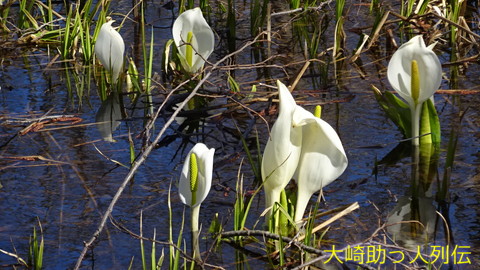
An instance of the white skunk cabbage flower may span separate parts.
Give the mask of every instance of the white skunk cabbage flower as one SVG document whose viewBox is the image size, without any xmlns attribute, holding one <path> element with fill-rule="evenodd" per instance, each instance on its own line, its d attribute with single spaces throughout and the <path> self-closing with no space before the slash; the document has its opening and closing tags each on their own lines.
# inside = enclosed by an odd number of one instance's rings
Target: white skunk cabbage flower
<svg viewBox="0 0 480 270">
<path fill-rule="evenodd" d="M 183 203 L 193 208 L 201 204 L 207 196 L 211 188 L 212 176 L 213 172 L 214 148 L 209 149 L 204 143 L 197 143 L 191 150 L 186 157 L 179 182 L 179 188 L 180 198 Z M 193 161 L 190 159 L 196 159 Z"/>
<path fill-rule="evenodd" d="M 272 208 L 279 200 L 281 192 L 292 178 L 297 179 L 298 189 L 297 204 L 295 213 L 295 220 L 300 221 L 311 196 L 336 179 L 343 173 L 348 164 L 346 155 L 340 139 L 334 129 L 326 122 L 296 104 L 293 97 L 285 85 L 277 81 L 279 92 L 279 115 L 272 128 L 270 136 L 264 151 L 262 162 L 262 176 L 265 192 L 266 208 Z"/>
<path fill-rule="evenodd" d="M 312 195 L 338 178 L 346 169 L 348 162 L 342 143 L 337 133 L 328 123 L 312 114 L 312 113 L 297 105 L 293 119 L 293 126 L 302 128 L 302 142 L 300 159 L 294 177 L 297 181 L 297 200 L 295 214 L 295 222 L 300 222 L 303 217 L 305 210 Z"/>
<path fill-rule="evenodd" d="M 276 202 L 279 202 L 281 192 L 289 182 L 294 174 L 300 158 L 302 137 L 302 128 L 294 128 L 292 124 L 293 117 L 296 106 L 295 100 L 285 85 L 279 81 L 277 81 L 279 93 L 279 112 L 278 117 L 273 126 L 263 154 L 261 169 L 262 178 L 264 187 L 266 203 L 266 208 L 272 208 Z"/>
<path fill-rule="evenodd" d="M 179 183 L 179 192 L 181 201 L 186 205 L 191 206 L 191 222 L 192 244 L 195 259 L 200 260 L 199 235 L 199 218 L 200 206 L 201 204 L 207 196 L 211 188 L 212 175 L 213 173 L 214 148 L 208 149 L 206 145 L 202 143 L 197 143 L 188 154 L 183 167 Z"/>
<path fill-rule="evenodd" d="M 202 69 L 206 60 L 214 50 L 214 33 L 203 16 L 201 9 L 197 7 L 198 8 L 191 9 L 184 12 L 178 16 L 173 25 L 172 32 L 175 44 L 178 50 L 180 60 L 183 67 L 188 73 L 195 73 Z"/>
<path fill-rule="evenodd" d="M 426 100 L 432 97 L 435 92 L 440 87 L 442 79 L 442 69 L 441 64 L 437 56 L 432 50 L 432 46 L 427 47 L 424 42 L 423 37 L 419 35 L 414 37 L 409 41 L 401 46 L 393 55 L 389 63 L 387 73 L 389 82 L 394 89 L 408 104 L 412 113 L 412 137 L 418 137 L 412 141 L 414 145 L 418 145 L 419 126 L 421 107 Z"/>
<path fill-rule="evenodd" d="M 94 50 L 97 57 L 102 64 L 112 75 L 113 83 L 117 82 L 119 75 L 123 68 L 124 55 L 125 47 L 123 39 L 119 33 L 111 26 L 114 20 L 110 20 L 102 25 L 96 41 Z"/>
</svg>

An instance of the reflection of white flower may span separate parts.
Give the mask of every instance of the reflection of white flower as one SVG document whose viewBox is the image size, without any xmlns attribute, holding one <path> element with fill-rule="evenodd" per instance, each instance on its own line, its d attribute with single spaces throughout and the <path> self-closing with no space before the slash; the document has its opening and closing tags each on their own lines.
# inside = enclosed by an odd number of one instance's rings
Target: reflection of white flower
<svg viewBox="0 0 480 270">
<path fill-rule="evenodd" d="M 202 69 L 206 60 L 214 50 L 214 36 L 213 32 L 203 16 L 201 9 L 197 7 L 186 11 L 179 15 L 179 17 L 174 22 L 172 30 L 173 38 L 179 53 L 179 57 L 182 65 L 185 70 L 190 73 L 194 73 Z"/>
<path fill-rule="evenodd" d="M 411 197 L 403 197 L 399 199 L 397 204 L 393 210 L 388 214 L 387 221 L 387 230 L 392 236 L 395 241 L 410 249 L 416 250 L 418 246 L 422 246 L 431 242 L 434 240 L 435 227 L 436 221 L 436 209 L 431 198 L 421 197 L 417 198 L 414 204 Z"/>
<path fill-rule="evenodd" d="M 272 207 L 279 199 L 280 194 L 293 176 L 298 181 L 298 191 L 295 221 L 301 220 L 310 198 L 314 193 L 320 190 L 341 175 L 348 165 L 347 158 L 340 140 L 336 132 L 327 122 L 313 116 L 313 114 L 298 106 L 286 86 L 278 81 L 279 97 L 279 115 L 271 131 L 271 135 L 265 148 L 262 163 L 262 176 L 264 183 L 267 208 Z"/>
<path fill-rule="evenodd" d="M 105 101 L 103 101 L 96 115 L 95 121 L 97 122 L 97 127 L 103 139 L 110 142 L 115 142 L 112 135 L 115 130 L 117 129 L 121 122 L 122 116 L 120 103 L 119 96 L 114 93 L 110 94 Z"/>
<path fill-rule="evenodd" d="M 125 47 L 123 39 L 119 33 L 112 27 L 113 20 L 110 20 L 102 25 L 98 36 L 96 41 L 94 50 L 97 57 L 102 64 L 112 75 L 113 82 L 116 82 L 123 67 L 124 53 Z"/>
<path fill-rule="evenodd" d="M 175 120 L 178 125 L 182 125 L 188 118 L 186 117 L 176 115 Z M 172 105 L 172 109 L 177 110 L 179 106 L 182 103 L 178 103 L 173 106 Z M 185 111 L 185 106 L 184 108 L 179 112 Z"/>
</svg>

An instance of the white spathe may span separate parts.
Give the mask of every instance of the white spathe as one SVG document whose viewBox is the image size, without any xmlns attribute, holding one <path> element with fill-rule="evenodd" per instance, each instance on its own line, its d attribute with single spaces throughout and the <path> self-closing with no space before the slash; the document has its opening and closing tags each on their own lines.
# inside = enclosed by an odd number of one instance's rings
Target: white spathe
<svg viewBox="0 0 480 270">
<path fill-rule="evenodd" d="M 211 188 L 213 169 L 213 164 L 215 149 L 213 148 L 209 149 L 204 143 L 197 143 L 188 154 L 185 160 L 179 182 L 179 192 L 181 201 L 185 204 L 193 208 L 201 204 L 207 196 Z M 192 153 L 196 154 L 198 172 L 196 196 L 196 201 L 192 204 L 192 193 L 190 183 L 190 158 Z"/>
<path fill-rule="evenodd" d="M 337 133 L 328 123 L 312 114 L 312 113 L 297 105 L 293 119 L 293 126 L 302 128 L 302 143 L 300 159 L 294 177 L 297 181 L 298 188 L 297 193 L 297 201 L 295 213 L 295 221 L 299 222 L 303 217 L 305 210 L 312 195 L 338 178 L 346 169 L 348 162 L 342 143 Z"/>
<path fill-rule="evenodd" d="M 419 35 L 414 37 L 400 47 L 393 55 L 388 65 L 388 69 L 387 73 L 389 82 L 394 89 L 409 105 L 412 109 L 416 105 L 414 100 L 413 100 L 411 88 L 411 69 L 412 61 L 416 60 L 418 66 L 420 82 L 420 89 L 417 104 L 421 104 L 432 96 L 440 87 L 442 78 L 442 69 L 441 64 L 437 56 L 432 50 L 432 46 L 427 47 L 421 35 Z"/>
<path fill-rule="evenodd" d="M 389 82 L 397 93 L 408 103 L 411 112 L 412 128 L 412 145 L 419 146 L 420 116 L 422 105 L 427 99 L 432 98 L 436 90 L 440 87 L 442 78 L 442 71 L 441 64 L 437 56 L 432 50 L 432 46 L 426 47 L 423 39 L 420 35 L 414 37 L 409 41 L 401 46 L 393 55 L 389 63 L 387 73 Z M 413 70 L 412 66 L 416 66 L 416 79 L 413 87 L 412 85 Z"/>
<path fill-rule="evenodd" d="M 111 26 L 114 20 L 110 20 L 102 25 L 95 44 L 95 53 L 97 57 L 102 64 L 112 74 L 113 84 L 118 80 L 119 75 L 123 68 L 124 54 L 125 47 L 123 39 L 119 33 Z"/>
<path fill-rule="evenodd" d="M 343 173 L 348 164 L 347 158 L 339 136 L 329 124 L 296 104 L 294 99 L 287 87 L 277 80 L 279 95 L 279 115 L 273 126 L 264 151 L 261 170 L 265 193 L 266 208 L 271 208 L 279 200 L 281 192 L 292 178 L 297 180 L 298 187 L 296 213 L 296 222 L 301 220 L 311 196 L 336 179 Z"/>
<path fill-rule="evenodd" d="M 294 99 L 286 86 L 277 80 L 279 95 L 279 112 L 278 117 L 273 126 L 263 154 L 261 170 L 265 193 L 266 209 L 273 207 L 275 203 L 279 201 L 281 192 L 291 179 L 297 167 L 300 158 L 302 137 L 302 128 L 294 128 L 292 123 L 294 112 L 297 106 Z"/>
<path fill-rule="evenodd" d="M 200 256 L 199 237 L 199 218 L 200 206 L 207 196 L 211 188 L 212 176 L 213 172 L 214 148 L 209 149 L 204 143 L 197 143 L 188 154 L 185 160 L 179 182 L 179 193 L 181 201 L 186 205 L 191 207 L 191 226 L 193 255 L 196 260 L 201 260 Z M 192 153 L 195 157 L 196 162 L 196 184 L 191 182 L 191 164 L 190 164 Z M 192 191 L 193 188 L 196 191 Z"/>
<path fill-rule="evenodd" d="M 214 50 L 214 33 L 203 16 L 201 9 L 197 7 L 186 11 L 179 15 L 179 16 L 175 21 L 173 25 L 172 32 L 175 44 L 178 50 L 181 63 L 185 70 L 190 73 L 195 73 L 202 69 L 206 60 Z M 189 43 L 193 49 L 191 56 L 191 65 L 187 59 L 187 44 L 184 43 Z M 188 38 L 190 32 L 192 36 L 190 43 L 188 42 Z"/>
</svg>

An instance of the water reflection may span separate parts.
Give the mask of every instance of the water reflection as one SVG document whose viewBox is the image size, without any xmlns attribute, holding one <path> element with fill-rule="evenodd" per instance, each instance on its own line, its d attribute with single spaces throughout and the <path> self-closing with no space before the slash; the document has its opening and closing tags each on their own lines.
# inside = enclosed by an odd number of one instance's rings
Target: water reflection
<svg viewBox="0 0 480 270">
<path fill-rule="evenodd" d="M 97 128 L 101 135 L 104 140 L 110 142 L 116 142 L 113 138 L 113 132 L 117 129 L 121 122 L 122 118 L 122 108 L 121 108 L 119 95 L 114 92 L 109 95 L 105 101 L 103 101 L 96 115 L 95 120 L 97 124 Z"/>
<path fill-rule="evenodd" d="M 436 208 L 434 205 L 434 199 L 426 197 L 418 197 L 404 196 L 399 199 L 397 204 L 392 211 L 388 215 L 387 224 L 392 224 L 387 227 L 387 232 L 389 232 L 397 243 L 409 249 L 416 250 L 417 246 L 422 246 L 430 243 L 434 238 L 436 219 Z"/>
<path fill-rule="evenodd" d="M 391 234 L 396 242 L 402 246 L 413 250 L 417 250 L 417 246 L 431 245 L 436 238 L 437 228 L 437 222 L 440 216 L 437 216 L 437 212 L 434 195 L 432 191 L 433 187 L 432 183 L 437 178 L 438 152 L 438 146 L 431 143 L 423 143 L 418 147 L 413 146 L 412 149 L 411 184 L 409 194 L 400 198 L 392 211 L 388 214 L 387 221 L 387 232 Z"/>
<path fill-rule="evenodd" d="M 1 159 L 0 180 L 3 186 L 0 200 L 5 207 L 0 216 L 3 222 L 0 247 L 11 251 L 12 242 L 20 254 L 26 256 L 28 237 L 37 214 L 45 224 L 47 243 L 45 268 L 68 269 L 77 258 L 84 241 L 95 231 L 98 220 L 126 172 L 123 168 L 117 169 L 97 153 L 93 146 L 84 143 L 97 140 L 99 130 L 102 137 L 113 140 L 113 132 L 119 127 L 120 117 L 115 117 L 115 95 L 101 105 L 95 92 L 94 69 L 72 69 L 73 65 L 66 65 L 69 72 L 63 75 L 63 70 L 50 69 L 52 86 L 43 81 L 44 69 L 36 63 L 49 61 L 28 62 L 11 55 L 4 55 L 1 72 L 1 110 L 5 115 L 38 113 L 43 114 L 53 106 L 58 112 L 67 108 L 67 113 L 77 113 L 88 123 L 97 120 L 102 109 L 107 126 L 69 128 L 19 137 L 1 149 L 3 157 L 43 155 L 75 166 L 44 166 L 38 162 Z M 479 210 L 478 203 L 478 112 L 479 96 L 452 98 L 443 94 L 436 106 L 442 109 L 442 125 L 444 129 L 457 120 L 451 113 L 471 105 L 470 119 L 456 129 L 463 131 L 459 144 L 456 168 L 447 170 L 453 174 L 451 187 L 452 203 L 449 199 L 448 181 L 440 182 L 439 189 L 445 184 L 444 195 L 440 194 L 435 179 L 410 184 L 420 192 L 416 196 L 401 181 L 388 183 L 388 187 L 368 180 L 375 155 L 383 156 L 391 147 L 367 150 L 355 147 L 390 142 L 400 139 L 367 90 L 370 83 L 383 85 L 384 59 L 391 39 L 382 34 L 381 42 L 367 53 L 363 53 L 358 61 L 365 80 L 361 80 L 348 63 L 344 66 L 345 72 L 334 75 L 329 52 L 332 26 L 329 12 L 321 12 L 298 27 L 309 31 L 308 39 L 319 34 L 318 47 L 308 46 L 309 58 L 319 58 L 300 82 L 296 95 L 310 102 L 328 102 L 337 92 L 329 91 L 336 87 L 355 96 L 354 100 L 340 104 L 338 112 L 333 104 L 325 105 L 325 116 L 332 124 L 338 115 L 338 128 L 348 147 L 352 162 L 348 175 L 329 190 L 328 207 L 333 208 L 340 203 L 360 201 L 363 210 L 357 213 L 354 226 L 347 220 L 331 228 L 327 236 L 340 244 L 355 237 L 362 238 L 369 235 L 368 229 L 374 229 L 375 218 L 367 202 L 371 199 L 382 210 L 391 211 L 391 219 L 404 220 L 416 220 L 422 223 L 398 226 L 405 236 L 397 230 L 396 239 L 405 238 L 424 243 L 432 240 L 444 224 L 436 215 L 437 227 L 430 226 L 436 205 L 447 221 L 451 205 L 451 217 L 455 236 L 478 253 Z M 132 228 L 138 228 L 139 212 L 145 210 L 145 230 L 150 238 L 154 227 L 167 228 L 165 204 L 169 183 L 178 179 L 178 165 L 184 156 L 176 153 L 182 139 L 189 141 L 205 139 L 223 152 L 219 155 L 230 157 L 217 167 L 214 182 L 217 186 L 216 195 L 206 202 L 206 211 L 202 213 L 203 224 L 208 224 L 215 212 L 222 213 L 229 222 L 232 197 L 222 187 L 234 188 L 239 165 L 235 158 L 242 155 L 238 132 L 249 140 L 252 149 L 256 148 L 255 136 L 248 136 L 251 129 L 259 128 L 260 143 L 265 143 L 267 132 L 264 123 L 239 110 L 217 118 L 209 117 L 207 124 L 199 123 L 199 115 L 203 110 L 183 111 L 180 116 L 189 117 L 178 130 L 169 130 L 165 146 L 154 151 L 116 207 L 114 216 Z M 138 241 L 113 229 L 111 234 L 103 235 L 85 264 L 100 269 L 125 268 L 135 255 L 134 268 L 140 268 Z M 284 37 L 273 49 L 273 54 L 280 56 L 275 63 L 286 67 L 291 77 L 298 65 L 286 66 L 298 59 L 304 44 L 294 40 L 298 31 L 286 26 Z M 171 35 L 171 10 L 161 11 L 160 2 L 149 1 L 146 11 L 148 23 L 162 27 L 155 28 L 155 53 L 163 50 L 164 38 Z M 245 88 L 286 74 L 274 68 L 259 68 L 252 70 L 236 70 L 236 80 Z M 476 89 L 479 84 L 478 63 L 473 61 L 470 68 L 452 75 L 450 88 L 463 89 Z M 128 19 L 124 29 L 133 45 L 129 54 L 142 67 L 139 31 L 136 23 Z M 130 157 L 124 153 L 129 146 L 125 139 L 115 144 L 101 143 L 96 145 L 110 157 L 126 164 Z M 233 259 L 234 250 L 225 245 L 213 256 L 219 259 L 210 262 L 233 267 Z M 391 180 L 391 175 L 403 173 L 397 161 L 409 156 L 411 151 L 408 141 L 404 154 L 394 153 L 396 165 L 388 168 L 389 174 L 379 173 L 379 178 Z M 358 18 L 353 17 L 348 28 L 370 25 L 362 4 Z M 143 122 L 133 114 L 131 123 L 134 136 L 141 132 Z M 0 125 L 1 132 L 10 137 L 20 128 L 10 125 Z M 250 55 L 259 51 L 253 49 L 236 58 L 238 63 L 250 63 Z M 237 43 L 243 43 L 245 35 L 245 23 L 238 23 Z M 114 12 L 126 14 L 132 6 L 119 1 Z M 212 81 L 211 89 L 221 91 L 225 83 L 224 77 Z M 419 165 L 423 169 L 419 171 L 420 179 L 429 179 L 424 172 L 436 172 L 438 165 L 429 168 Z M 262 270 L 264 263 L 245 255 L 245 261 Z M 394 207 L 390 200 L 396 194 L 406 195 Z M 266 103 L 260 102 L 251 106 L 255 111 L 265 110 Z M 282 25 L 290 16 L 273 17 L 273 21 Z M 182 213 L 180 201 L 172 201 L 175 212 Z M 251 229 L 259 213 L 252 213 L 248 225 Z M 244 165 L 246 174 L 245 179 L 253 179 L 251 169 Z M 268 57 L 266 52 L 251 62 L 259 63 Z M 158 239 L 167 239 L 166 231 L 158 229 Z M 348 31 L 350 45 L 356 37 L 355 32 Z M 153 102 L 164 96 L 153 90 Z M 90 106 L 100 109 L 96 116 L 89 111 Z M 48 59 L 37 53 L 29 57 L 37 59 Z M 3 265 L 15 260 L 0 257 Z M 219 46 L 218 59 L 227 50 Z M 153 71 L 161 71 L 160 64 L 154 63 Z M 181 213 L 175 217 L 175 222 L 181 222 Z M 165 121 L 158 120 L 157 131 Z M 236 2 L 237 9 L 242 10 L 241 2 Z M 135 140 L 137 150 L 142 141 Z M 69 96 L 65 96 L 65 88 L 69 88 Z M 110 113 L 106 113 L 108 101 L 110 105 Z M 273 1 L 275 5 L 282 5 L 281 1 Z M 365 229 L 357 229 L 363 222 Z M 106 128 L 105 137 L 100 128 Z M 274 10 L 286 10 L 283 6 Z M 240 132 L 235 126 L 239 122 Z M 151 37 L 148 28 L 146 36 Z"/>
</svg>

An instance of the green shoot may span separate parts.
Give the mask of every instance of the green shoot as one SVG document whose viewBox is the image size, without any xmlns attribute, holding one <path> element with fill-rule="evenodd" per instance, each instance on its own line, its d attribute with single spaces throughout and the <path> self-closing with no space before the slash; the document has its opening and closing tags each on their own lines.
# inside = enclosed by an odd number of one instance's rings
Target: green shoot
<svg viewBox="0 0 480 270">
<path fill-rule="evenodd" d="M 143 239 L 143 211 L 141 211 L 140 216 L 140 243 L 141 253 L 142 265 L 142 269 L 145 270 L 147 269 L 146 264 L 145 252 L 144 248 Z"/>
<path fill-rule="evenodd" d="M 291 0 L 290 3 L 290 8 L 292 9 L 296 9 L 300 7 L 300 0 Z"/>
<path fill-rule="evenodd" d="M 38 223 L 40 234 L 40 236 L 37 235 L 37 231 L 35 226 L 33 229 L 33 235 L 30 239 L 29 249 L 28 264 L 30 265 L 31 269 L 38 270 L 42 269 L 43 260 L 44 246 L 43 232 L 42 227 L 40 221 Z"/>
<path fill-rule="evenodd" d="M 236 93 L 240 92 L 240 86 L 230 74 L 228 74 L 228 82 L 230 89 L 231 92 Z"/>
</svg>

